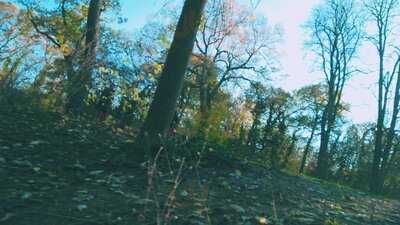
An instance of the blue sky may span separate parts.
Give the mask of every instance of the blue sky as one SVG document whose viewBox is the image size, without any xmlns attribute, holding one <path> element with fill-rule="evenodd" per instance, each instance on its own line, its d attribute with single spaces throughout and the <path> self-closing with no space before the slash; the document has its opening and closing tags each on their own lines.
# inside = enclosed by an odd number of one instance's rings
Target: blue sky
<svg viewBox="0 0 400 225">
<path fill-rule="evenodd" d="M 123 27 L 131 31 L 134 29 L 140 28 L 142 26 L 148 21 L 150 21 L 153 15 L 159 11 L 163 5 L 169 2 L 179 1 L 181 0 L 125 0 L 121 0 L 122 8 L 122 16 L 128 18 L 128 22 Z"/>
<path fill-rule="evenodd" d="M 321 73 L 314 68 L 310 58 L 306 56 L 307 51 L 303 44 L 307 37 L 302 27 L 303 24 L 309 19 L 312 8 L 319 4 L 322 0 L 262 0 L 258 8 L 258 13 L 265 15 L 268 19 L 270 25 L 280 24 L 284 29 L 284 41 L 280 46 L 282 69 L 283 76 L 276 77 L 274 84 L 290 91 L 296 89 L 308 84 L 317 82 L 322 78 Z M 375 85 L 375 80 L 376 76 L 372 75 L 358 75 L 351 79 L 344 92 L 344 100 L 351 104 L 351 111 L 347 114 L 348 118 L 357 123 L 376 120 L 376 100 L 374 96 Z M 121 0 L 122 6 L 122 16 L 128 18 L 128 22 L 121 27 L 129 32 L 139 28 L 152 19 L 152 17 L 166 4 L 180 2 L 184 0 Z M 364 60 L 363 64 L 367 64 L 373 70 L 375 65 L 366 62 L 374 62 L 373 59 L 365 59 L 365 56 L 372 55 L 377 55 L 368 48 L 363 48 L 360 54 L 360 58 Z"/>
</svg>

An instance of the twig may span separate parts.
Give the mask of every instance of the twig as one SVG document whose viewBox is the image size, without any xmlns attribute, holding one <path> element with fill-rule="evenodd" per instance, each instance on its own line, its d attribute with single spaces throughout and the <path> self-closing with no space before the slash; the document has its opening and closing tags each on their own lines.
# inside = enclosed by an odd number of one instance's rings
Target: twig
<svg viewBox="0 0 400 225">
<path fill-rule="evenodd" d="M 274 220 L 277 221 L 278 218 L 277 213 L 275 199 L 274 194 L 275 193 L 271 192 L 272 200 L 272 207 Z"/>
<path fill-rule="evenodd" d="M 176 198 L 176 191 L 181 181 L 181 175 L 183 170 L 183 166 L 185 162 L 185 158 L 183 158 L 179 169 L 177 174 L 175 178 L 174 185 L 169 194 L 165 203 L 163 212 L 164 218 L 164 224 L 166 225 L 170 219 L 173 207 L 173 203 L 175 202 Z"/>
</svg>

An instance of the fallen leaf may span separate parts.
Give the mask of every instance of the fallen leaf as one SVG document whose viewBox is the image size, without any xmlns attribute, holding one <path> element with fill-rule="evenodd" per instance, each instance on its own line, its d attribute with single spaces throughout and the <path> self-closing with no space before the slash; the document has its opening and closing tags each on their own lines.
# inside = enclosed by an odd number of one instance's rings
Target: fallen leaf
<svg viewBox="0 0 400 225">
<path fill-rule="evenodd" d="M 88 174 L 93 175 L 98 175 L 104 172 L 104 170 L 94 170 L 96 171 L 92 171 Z"/>
<path fill-rule="evenodd" d="M 232 204 L 229 206 L 237 212 L 240 213 L 245 213 L 245 209 L 241 206 L 235 204 Z"/>
<path fill-rule="evenodd" d="M 186 191 L 184 190 L 179 194 L 183 197 L 186 197 L 190 194 Z"/>
<path fill-rule="evenodd" d="M 259 217 L 258 221 L 260 225 L 261 224 L 266 225 L 268 224 L 268 220 L 264 217 Z"/>
<path fill-rule="evenodd" d="M 88 208 L 87 205 L 83 204 L 81 204 L 77 206 L 77 208 L 79 211 L 83 211 L 83 210 Z"/>
<path fill-rule="evenodd" d="M 21 194 L 21 198 L 25 200 L 30 198 L 32 195 L 33 194 L 29 192 L 25 192 Z"/>
<path fill-rule="evenodd" d="M 2 222 L 6 221 L 15 215 L 11 213 L 6 213 L 5 216 L 0 219 L 0 222 Z"/>
</svg>

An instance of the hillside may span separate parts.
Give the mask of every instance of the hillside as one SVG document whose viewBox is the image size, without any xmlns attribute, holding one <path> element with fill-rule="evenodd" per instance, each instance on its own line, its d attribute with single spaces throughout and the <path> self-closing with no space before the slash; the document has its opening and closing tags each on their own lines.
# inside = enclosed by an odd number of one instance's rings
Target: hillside
<svg viewBox="0 0 400 225">
<path fill-rule="evenodd" d="M 365 193 L 312 179 L 269 170 L 254 166 L 243 166 L 236 168 L 216 166 L 201 167 L 197 170 L 186 165 L 182 171 L 182 182 L 175 191 L 173 187 L 178 169 L 173 173 L 159 173 L 154 182 L 156 187 L 150 192 L 152 197 L 146 198 L 147 188 L 146 170 L 125 155 L 131 150 L 131 137 L 127 131 L 113 130 L 108 126 L 80 120 L 71 120 L 58 114 L 36 110 L 17 109 L 9 110 L 2 108 L 0 112 L 0 190 L 0 224 L 10 225 L 93 224 L 155 224 L 157 202 L 164 208 L 164 195 L 173 193 L 173 207 L 170 212 L 171 224 L 288 224 L 299 225 L 304 224 L 395 225 L 400 224 L 400 202 L 371 196 Z"/>
</svg>

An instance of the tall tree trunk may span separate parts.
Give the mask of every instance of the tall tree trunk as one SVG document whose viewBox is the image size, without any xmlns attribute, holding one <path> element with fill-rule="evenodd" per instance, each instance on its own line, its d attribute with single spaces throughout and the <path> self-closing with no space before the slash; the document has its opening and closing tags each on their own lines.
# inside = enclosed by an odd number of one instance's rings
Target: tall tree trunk
<svg viewBox="0 0 400 225">
<path fill-rule="evenodd" d="M 247 136 L 247 138 L 246 145 L 252 148 L 256 147 L 255 146 L 255 142 L 259 139 L 259 134 L 258 127 L 260 123 L 260 113 L 256 112 L 254 116 L 252 124 Z"/>
<path fill-rule="evenodd" d="M 73 60 L 71 55 L 64 55 L 64 63 L 66 74 L 67 81 L 71 81 L 73 78 L 75 74 L 75 72 L 73 66 Z"/>
<path fill-rule="evenodd" d="M 291 137 L 291 141 L 284 158 L 283 162 L 281 166 L 281 168 L 283 168 L 287 167 L 288 163 L 290 158 L 294 152 L 296 148 L 296 145 L 297 139 L 296 135 L 298 131 L 299 130 L 295 130 L 292 135 Z"/>
<path fill-rule="evenodd" d="M 312 141 L 314 137 L 315 132 L 318 124 L 318 115 L 316 115 L 314 120 L 313 125 L 311 132 L 311 134 L 308 140 L 307 141 L 304 151 L 299 172 L 301 175 L 304 171 L 304 170 L 306 162 L 310 149 Z"/>
<path fill-rule="evenodd" d="M 380 175 L 378 180 L 379 190 L 382 191 L 384 187 L 384 181 L 388 171 L 388 162 L 390 155 L 391 150 L 393 150 L 393 142 L 395 135 L 395 130 L 396 128 L 399 111 L 400 97 L 400 65 L 399 67 L 395 89 L 393 105 L 393 109 L 391 121 L 389 129 L 387 136 L 387 138 L 385 138 L 385 144 L 382 156 L 382 162 L 380 170 Z M 399 59 L 396 64 L 398 64 L 400 59 Z"/>
<path fill-rule="evenodd" d="M 323 113 L 321 121 L 321 134 L 320 147 L 318 155 L 317 163 L 317 167 L 315 172 L 317 177 L 321 179 L 326 179 L 328 175 L 329 154 L 328 150 L 331 131 L 334 121 L 336 109 L 335 111 L 335 101 L 336 97 L 334 93 L 334 83 L 335 79 L 333 77 L 330 82 L 328 94 L 328 102 L 326 107 Z"/>
<path fill-rule="evenodd" d="M 82 58 L 81 69 L 79 73 L 75 74 L 71 77 L 70 83 L 68 104 L 67 109 L 70 111 L 78 113 L 82 113 L 83 108 L 85 99 L 88 93 L 88 89 L 91 85 L 91 81 L 92 71 L 95 65 L 96 59 L 96 51 L 98 40 L 99 33 L 100 21 L 101 8 L 102 0 L 91 0 L 89 6 L 86 28 L 86 35 L 84 52 Z"/>
<path fill-rule="evenodd" d="M 377 33 L 374 36 L 372 44 L 376 47 L 379 59 L 378 89 L 378 115 L 375 134 L 375 139 L 373 156 L 373 160 L 369 175 L 371 178 L 369 184 L 370 192 L 379 193 L 382 191 L 381 179 L 382 173 L 382 165 L 385 143 L 383 142 L 387 142 L 384 137 L 385 121 L 385 116 L 387 112 L 388 92 L 389 94 L 391 79 L 388 85 L 386 85 L 386 81 L 384 73 L 385 66 L 384 66 L 386 54 L 386 50 L 390 44 L 390 36 L 395 25 L 394 22 L 396 15 L 398 4 L 398 0 L 381 0 L 377 1 L 371 1 L 367 6 L 370 15 L 376 24 Z"/>
<path fill-rule="evenodd" d="M 199 77 L 198 75 L 199 95 L 200 108 L 199 113 L 200 113 L 199 124 L 199 136 L 202 141 L 206 140 L 205 139 L 206 131 L 207 130 L 208 114 L 209 109 L 207 101 L 208 97 L 208 89 L 207 72 L 208 68 L 207 67 L 206 62 L 204 62 L 201 69 L 201 73 Z"/>
<path fill-rule="evenodd" d="M 378 179 L 380 176 L 380 166 L 382 158 L 383 136 L 384 120 L 386 109 L 384 102 L 383 92 L 384 82 L 384 52 L 380 50 L 379 59 L 380 63 L 379 64 L 379 76 L 378 87 L 379 91 L 378 96 L 378 115 L 376 128 L 373 159 L 370 177 L 375 178 L 370 180 L 370 191 L 374 193 L 380 193 L 381 191 Z"/>
<path fill-rule="evenodd" d="M 164 136 L 167 132 L 175 112 L 178 97 L 181 91 L 181 87 L 183 82 L 186 69 L 192 52 L 197 31 L 200 23 L 206 0 L 186 0 L 179 20 L 171 46 L 166 59 L 165 65 L 160 78 L 155 95 L 142 128 L 136 140 L 136 146 L 148 154 L 150 161 L 154 157 L 160 145 L 160 137 Z"/>
<path fill-rule="evenodd" d="M 88 76 L 91 73 L 94 66 L 95 61 L 97 43 L 98 43 L 100 24 L 100 17 L 102 0 L 91 0 L 88 13 L 87 24 L 86 28 L 87 26 L 85 45 L 85 51 L 84 55 L 85 59 L 85 63 L 83 67 L 85 71 L 85 72 L 89 73 Z"/>
<path fill-rule="evenodd" d="M 323 117 L 321 124 L 321 135 L 319 154 L 318 152 L 317 167 L 315 172 L 316 176 L 322 179 L 326 178 L 327 174 L 327 161 L 329 137 L 329 134 L 326 127 L 327 125 L 327 119 Z"/>
<path fill-rule="evenodd" d="M 187 103 L 187 98 L 190 97 L 186 92 L 188 91 L 187 88 L 182 88 L 180 96 L 178 100 L 176 112 L 175 112 L 170 128 L 175 130 L 178 128 L 181 121 L 183 117 L 187 106 L 186 101 Z"/>
</svg>

